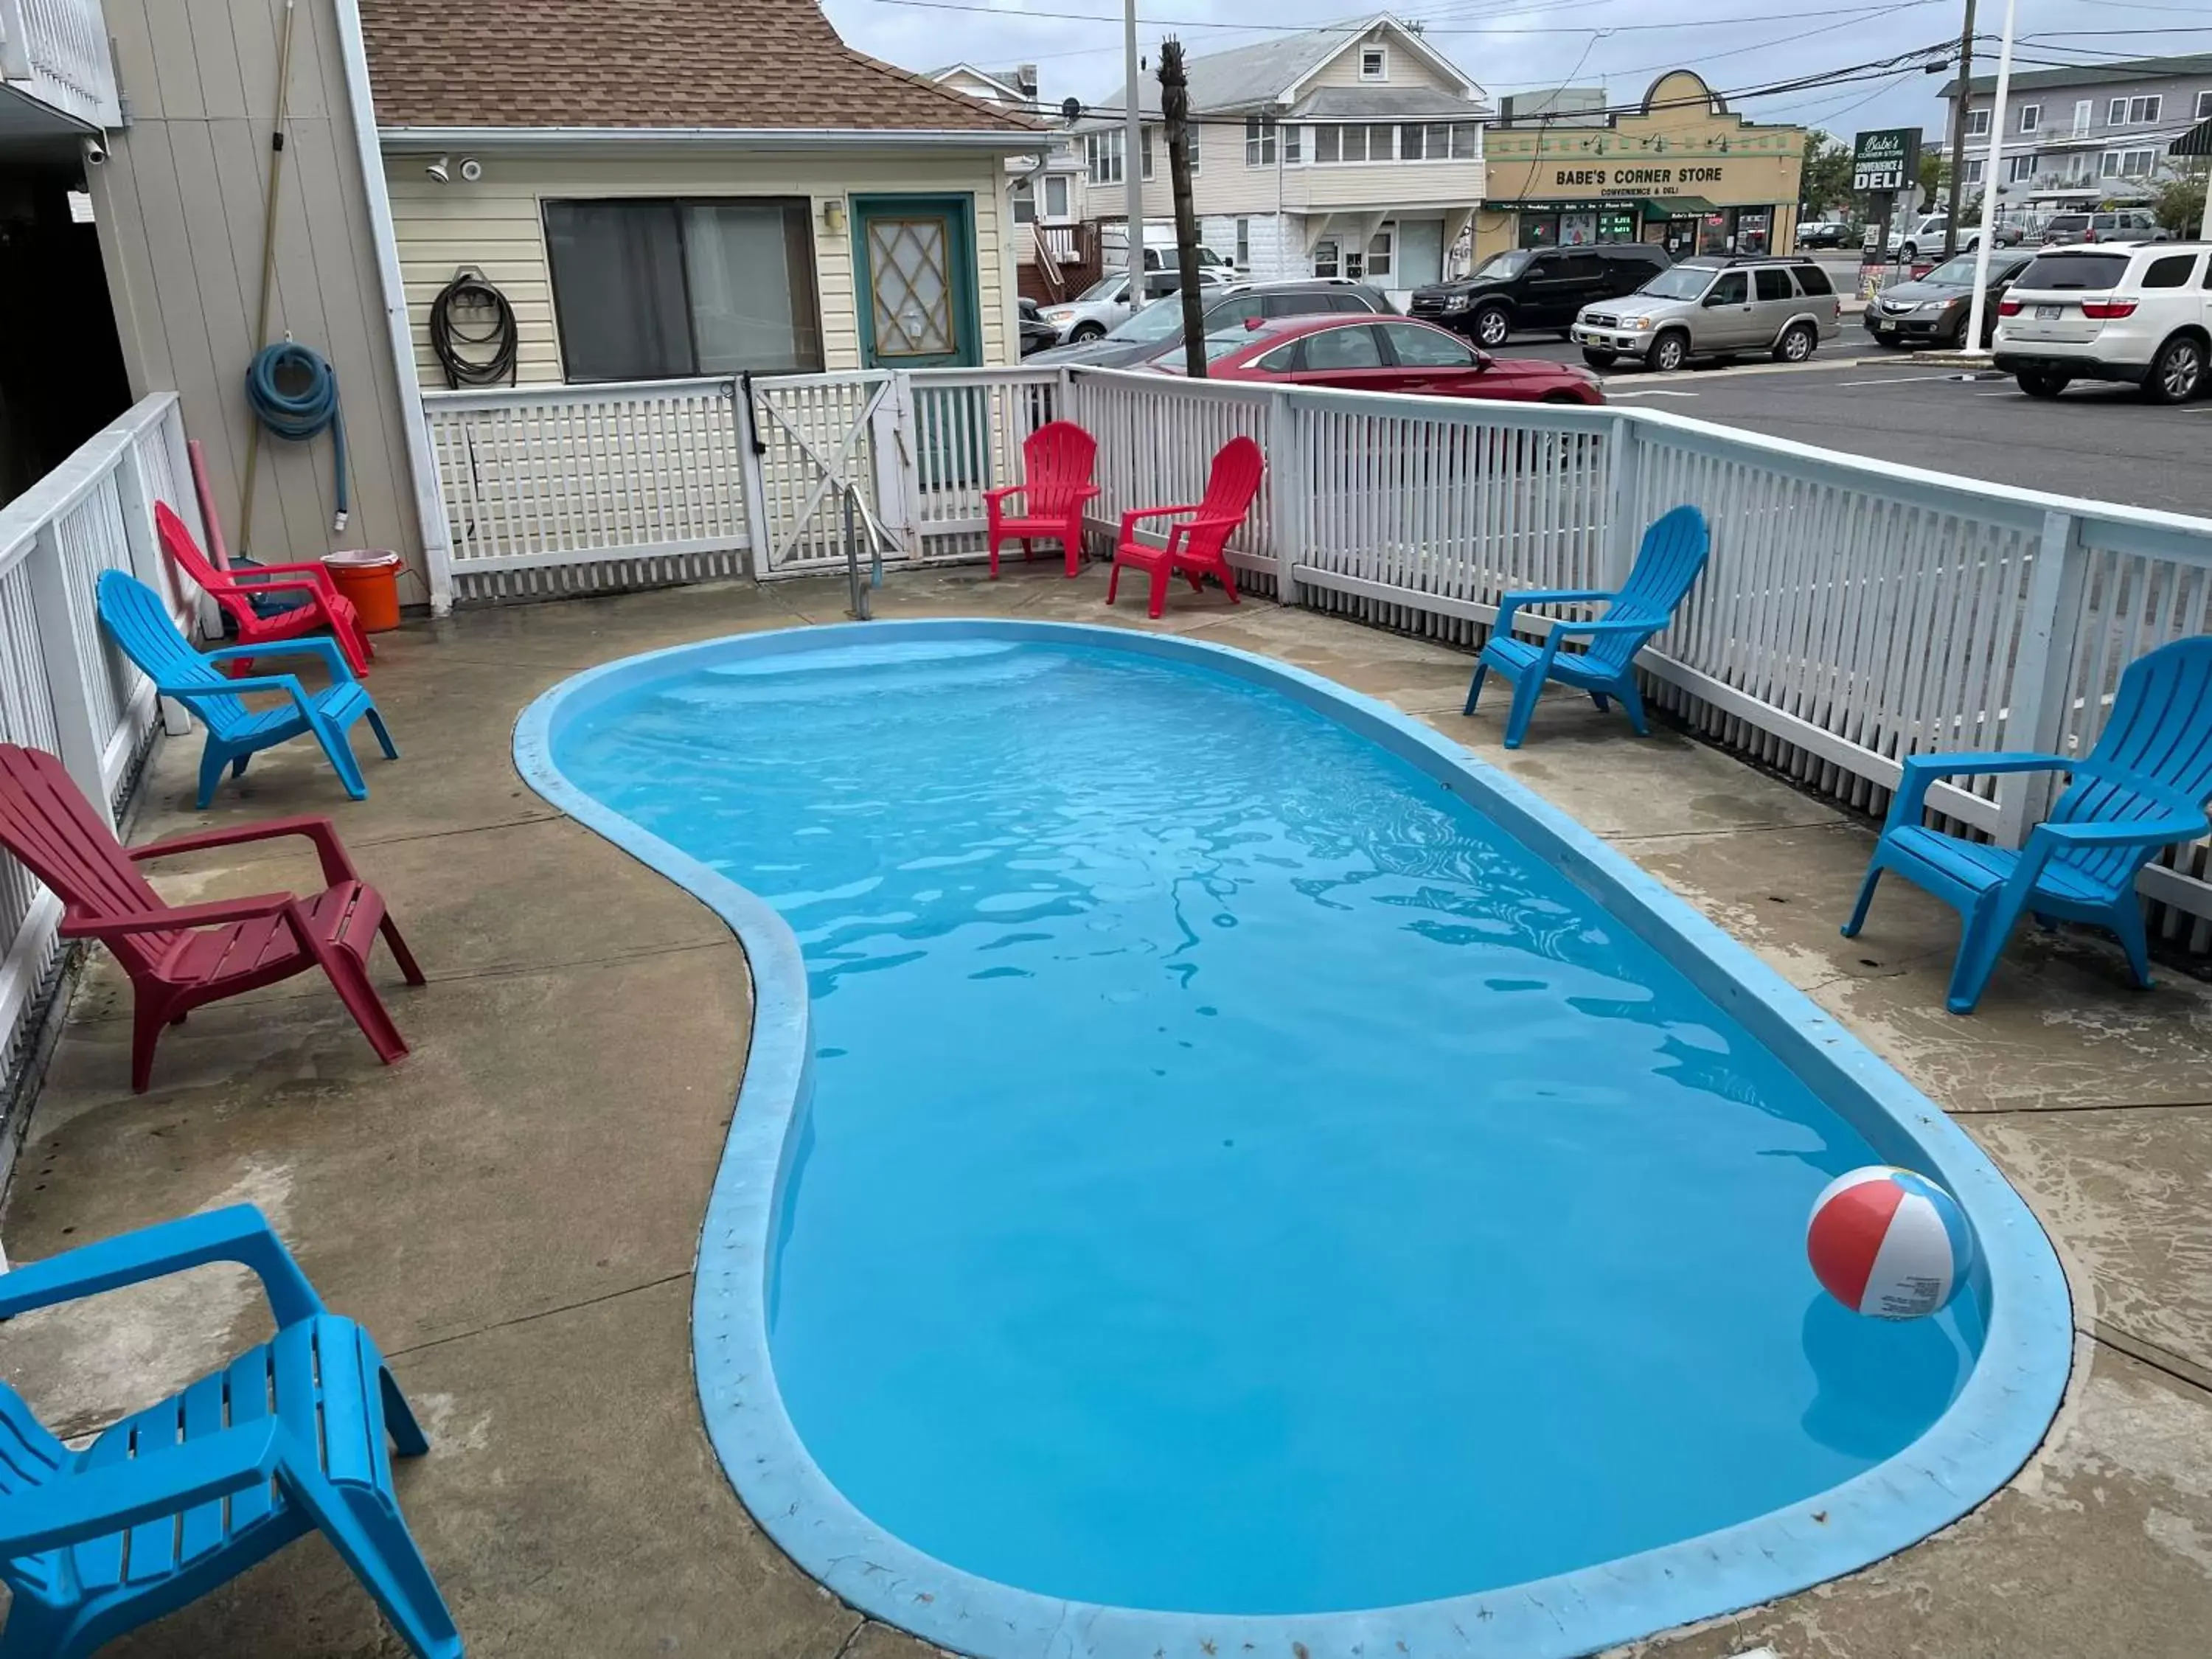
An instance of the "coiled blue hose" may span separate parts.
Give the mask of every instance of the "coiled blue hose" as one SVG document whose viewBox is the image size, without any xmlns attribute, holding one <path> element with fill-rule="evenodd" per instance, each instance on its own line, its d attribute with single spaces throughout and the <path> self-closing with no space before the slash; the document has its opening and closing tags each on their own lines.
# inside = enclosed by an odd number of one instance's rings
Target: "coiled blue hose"
<svg viewBox="0 0 2212 1659">
<path fill-rule="evenodd" d="M 270 344 L 252 359 L 245 376 L 248 403 L 262 425 L 276 436 L 295 442 L 310 441 L 327 428 L 333 435 L 336 527 L 342 529 L 349 508 L 345 436 L 337 378 L 329 361 L 313 349 L 289 341 Z M 306 386 L 295 395 L 279 389 L 279 373 L 306 376 Z"/>
</svg>

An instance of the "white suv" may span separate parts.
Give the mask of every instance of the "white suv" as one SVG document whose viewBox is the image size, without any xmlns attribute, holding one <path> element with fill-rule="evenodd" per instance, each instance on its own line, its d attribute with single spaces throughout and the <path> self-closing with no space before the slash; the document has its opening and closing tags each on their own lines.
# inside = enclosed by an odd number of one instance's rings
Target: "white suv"
<svg viewBox="0 0 2212 1659">
<path fill-rule="evenodd" d="M 2106 244 L 2045 249 L 2021 275 L 2001 303 L 1994 362 L 2031 397 L 2053 398 L 2076 378 L 2137 384 L 2150 400 L 2174 404 L 2212 388 L 2212 244 L 2170 242 L 2136 246 Z"/>
</svg>

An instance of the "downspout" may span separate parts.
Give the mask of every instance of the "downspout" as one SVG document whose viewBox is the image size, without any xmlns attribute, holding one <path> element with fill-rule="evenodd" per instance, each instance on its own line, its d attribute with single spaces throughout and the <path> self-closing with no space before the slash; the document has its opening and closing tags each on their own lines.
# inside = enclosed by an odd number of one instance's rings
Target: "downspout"
<svg viewBox="0 0 2212 1659">
<path fill-rule="evenodd" d="M 421 389 L 376 121 L 358 0 L 333 0 L 351 117 L 391 343 L 416 511 L 428 567 L 433 617 L 447 616 L 453 605 L 451 548 Z"/>
</svg>

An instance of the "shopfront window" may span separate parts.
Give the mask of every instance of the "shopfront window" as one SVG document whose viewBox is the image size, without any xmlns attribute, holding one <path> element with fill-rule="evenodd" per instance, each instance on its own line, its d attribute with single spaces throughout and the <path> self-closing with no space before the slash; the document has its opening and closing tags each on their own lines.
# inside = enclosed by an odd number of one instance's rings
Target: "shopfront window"
<svg viewBox="0 0 2212 1659">
<path fill-rule="evenodd" d="M 1561 234 L 1561 216 L 1558 214 L 1534 214 L 1524 213 L 1519 216 L 1519 246 L 1523 249 L 1547 248 L 1559 246 Z"/>
<path fill-rule="evenodd" d="M 1736 222 L 1734 243 L 1734 252 L 1748 254 L 1763 254 L 1769 252 L 1772 216 L 1771 210 L 1764 207 L 1735 210 L 1734 214 Z"/>
<path fill-rule="evenodd" d="M 1635 211 L 1622 210 L 1603 210 L 1597 214 L 1597 240 L 1601 243 L 1614 243 L 1632 242 L 1638 240 L 1638 222 Z"/>
</svg>

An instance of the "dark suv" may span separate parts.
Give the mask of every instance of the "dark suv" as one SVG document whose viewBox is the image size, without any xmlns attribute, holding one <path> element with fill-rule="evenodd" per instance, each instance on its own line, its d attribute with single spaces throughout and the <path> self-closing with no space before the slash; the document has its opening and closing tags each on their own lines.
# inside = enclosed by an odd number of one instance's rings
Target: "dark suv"
<svg viewBox="0 0 2212 1659">
<path fill-rule="evenodd" d="M 1486 349 L 1499 346 L 1516 329 L 1551 330 L 1565 336 L 1584 305 L 1632 294 L 1672 264 L 1665 249 L 1648 244 L 1619 243 L 1568 248 L 1508 251 L 1491 256 L 1467 278 L 1414 291 L 1408 314 L 1462 332 Z"/>
<path fill-rule="evenodd" d="M 1386 296 L 1378 289 L 1344 278 L 1304 278 L 1268 283 L 1237 283 L 1210 287 L 1205 291 L 1204 329 L 1209 333 L 1255 319 L 1329 313 L 1388 314 L 1392 309 Z M 1170 295 L 1129 317 L 1099 338 L 1057 346 L 1029 356 L 1028 362 L 1109 368 L 1130 367 L 1182 344 L 1183 315 L 1179 295 Z"/>
</svg>

